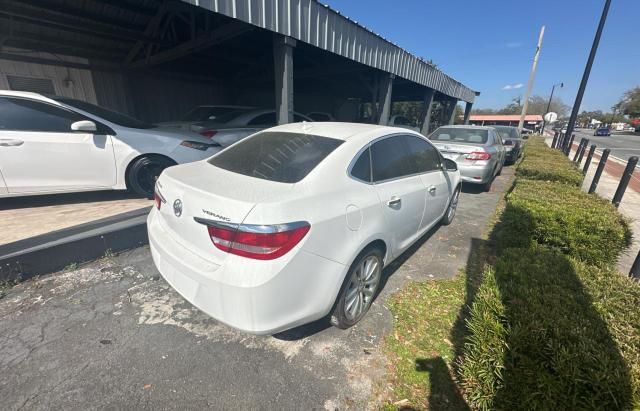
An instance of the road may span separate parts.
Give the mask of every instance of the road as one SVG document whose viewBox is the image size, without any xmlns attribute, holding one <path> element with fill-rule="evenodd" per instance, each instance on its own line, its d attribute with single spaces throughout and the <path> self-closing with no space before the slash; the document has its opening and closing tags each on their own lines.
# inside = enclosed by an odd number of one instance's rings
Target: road
<svg viewBox="0 0 640 411">
<path fill-rule="evenodd" d="M 593 130 L 581 129 L 575 132 L 575 142 L 577 143 L 583 138 L 587 138 L 590 140 L 590 144 L 596 144 L 598 149 L 601 150 L 607 148 L 611 149 L 611 155 L 623 160 L 626 162 L 631 156 L 640 156 L 640 134 L 630 134 L 619 132 L 615 132 L 610 136 L 606 137 L 600 136 L 593 136 Z"/>
<path fill-rule="evenodd" d="M 3 409 L 157 409 L 366 409 L 377 386 L 384 381 L 388 365 L 382 350 L 384 336 L 392 330 L 393 317 L 384 305 L 389 296 L 413 280 L 425 281 L 455 276 L 466 264 L 471 249 L 480 243 L 487 223 L 513 175 L 513 167 L 507 167 L 488 193 L 464 188 L 454 224 L 434 229 L 384 271 L 383 289 L 364 319 L 350 330 L 338 330 L 321 321 L 273 336 L 251 336 L 226 327 L 197 310 L 178 295 L 158 274 L 145 247 L 62 272 L 27 281 L 12 288 L 0 301 L 0 395 Z"/>
</svg>

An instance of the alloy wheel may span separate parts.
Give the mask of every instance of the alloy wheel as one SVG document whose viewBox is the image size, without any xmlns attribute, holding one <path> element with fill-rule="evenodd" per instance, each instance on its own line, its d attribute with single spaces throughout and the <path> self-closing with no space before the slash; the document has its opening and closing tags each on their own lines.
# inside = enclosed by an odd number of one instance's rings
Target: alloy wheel
<svg viewBox="0 0 640 411">
<path fill-rule="evenodd" d="M 357 319 L 365 313 L 371 304 L 375 295 L 381 275 L 381 264 L 377 256 L 371 255 L 361 261 L 353 273 L 347 290 L 344 307 L 344 313 L 347 319 L 351 321 Z"/>
</svg>

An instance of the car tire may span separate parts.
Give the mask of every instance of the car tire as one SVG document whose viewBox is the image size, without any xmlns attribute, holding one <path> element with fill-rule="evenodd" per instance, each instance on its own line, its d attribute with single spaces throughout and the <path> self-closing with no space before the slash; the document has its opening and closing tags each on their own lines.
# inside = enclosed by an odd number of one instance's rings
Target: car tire
<svg viewBox="0 0 640 411">
<path fill-rule="evenodd" d="M 155 183 L 161 172 L 166 168 L 177 164 L 167 157 L 150 155 L 141 157 L 135 160 L 129 167 L 127 179 L 127 187 L 135 193 L 148 198 L 152 198 L 154 193 Z"/>
<path fill-rule="evenodd" d="M 330 321 L 333 326 L 342 329 L 347 329 L 359 322 L 366 314 L 377 294 L 382 279 L 383 259 L 383 252 L 378 248 L 372 247 L 361 252 L 349 269 L 338 296 L 332 312 Z"/>
<path fill-rule="evenodd" d="M 454 220 L 457 209 L 459 197 L 461 191 L 461 187 L 462 186 L 458 185 L 453 194 L 450 200 L 449 205 L 441 222 L 442 225 L 450 225 Z"/>
</svg>

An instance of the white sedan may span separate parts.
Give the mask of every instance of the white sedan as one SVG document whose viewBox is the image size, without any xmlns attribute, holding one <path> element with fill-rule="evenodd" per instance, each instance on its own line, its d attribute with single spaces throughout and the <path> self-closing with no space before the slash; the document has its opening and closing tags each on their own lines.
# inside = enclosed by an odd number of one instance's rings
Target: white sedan
<svg viewBox="0 0 640 411">
<path fill-rule="evenodd" d="M 340 328 L 351 327 L 363 317 L 378 293 L 383 269 L 437 223 L 450 224 L 454 218 L 460 191 L 460 177 L 455 162 L 443 158 L 435 147 L 422 135 L 405 129 L 373 125 L 325 122 L 282 125 L 260 132 L 229 147 L 208 160 L 169 168 L 158 179 L 155 196 L 156 203 L 147 220 L 152 257 L 161 274 L 184 298 L 206 313 L 222 322 L 249 333 L 271 334 L 331 315 L 331 323 Z"/>
<path fill-rule="evenodd" d="M 173 129 L 162 129 L 115 112 L 81 101 L 60 97 L 47 97 L 35 93 L 12 91 L 0 91 L 0 197 L 112 189 L 129 189 L 145 196 L 152 196 L 156 178 L 165 167 L 209 157 L 221 149 L 219 145 L 192 132 Z"/>
</svg>

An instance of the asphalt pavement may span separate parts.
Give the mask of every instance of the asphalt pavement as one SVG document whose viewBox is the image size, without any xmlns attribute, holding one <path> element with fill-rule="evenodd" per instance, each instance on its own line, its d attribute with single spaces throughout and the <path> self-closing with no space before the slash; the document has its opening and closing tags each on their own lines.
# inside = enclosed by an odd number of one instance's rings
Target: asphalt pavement
<svg viewBox="0 0 640 411">
<path fill-rule="evenodd" d="M 611 136 L 594 136 L 593 134 L 594 130 L 586 129 L 581 129 L 576 131 L 575 132 L 575 142 L 578 143 L 583 138 L 587 138 L 590 140 L 590 144 L 596 144 L 598 149 L 601 150 L 608 148 L 611 150 L 611 155 L 626 162 L 632 156 L 640 156 L 640 133 L 633 133 L 613 132 Z"/>
<path fill-rule="evenodd" d="M 7 291 L 0 299 L 0 407 L 7 410 L 74 409 L 287 409 L 361 409 L 376 407 L 370 401 L 378 386 L 384 381 L 387 364 L 381 348 L 384 336 L 392 330 L 392 316 L 384 305 L 389 296 L 412 280 L 424 281 L 455 276 L 466 264 L 471 248 L 481 236 L 513 173 L 513 167 L 507 167 L 488 193 L 464 187 L 456 218 L 452 225 L 434 229 L 384 271 L 383 289 L 365 318 L 350 330 L 340 330 L 320 321 L 273 336 L 251 336 L 225 326 L 197 310 L 173 291 L 157 272 L 146 247 L 102 259 L 79 268 L 71 267 L 65 271 L 24 282 Z"/>
</svg>

